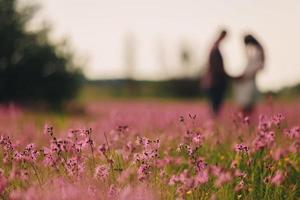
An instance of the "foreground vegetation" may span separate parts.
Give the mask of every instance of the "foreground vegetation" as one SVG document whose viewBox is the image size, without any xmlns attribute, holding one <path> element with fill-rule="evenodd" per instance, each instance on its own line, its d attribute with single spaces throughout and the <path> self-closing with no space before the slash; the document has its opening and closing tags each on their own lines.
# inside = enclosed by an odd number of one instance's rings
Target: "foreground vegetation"
<svg viewBox="0 0 300 200">
<path fill-rule="evenodd" d="M 129 101 L 125 103 L 89 103 L 84 112 L 69 116 L 61 116 L 33 113 L 12 105 L 0 107 L 0 146 L 0 191 L 2 199 L 168 199 L 296 199 L 300 197 L 300 167 L 299 150 L 300 146 L 299 109 L 298 103 L 280 104 L 270 102 L 260 105 L 253 116 L 245 117 L 239 114 L 232 105 L 227 105 L 219 119 L 211 119 L 205 103 L 167 102 L 163 103 L 153 102 L 135 102 Z"/>
</svg>

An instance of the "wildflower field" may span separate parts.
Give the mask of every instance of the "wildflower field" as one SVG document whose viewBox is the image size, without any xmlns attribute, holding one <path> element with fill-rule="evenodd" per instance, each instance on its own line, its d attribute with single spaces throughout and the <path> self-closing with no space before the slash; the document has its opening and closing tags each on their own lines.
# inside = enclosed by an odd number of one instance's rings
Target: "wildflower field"
<svg viewBox="0 0 300 200">
<path fill-rule="evenodd" d="M 174 199 L 249 199 L 253 200 L 268 199 L 300 199 L 300 103 L 295 100 L 290 102 L 267 101 L 258 105 L 256 112 L 250 117 L 242 117 L 234 106 L 228 103 L 218 119 L 211 119 L 205 102 L 166 102 L 148 101 L 104 102 L 89 103 L 81 114 L 58 114 L 33 112 L 14 105 L 0 106 L 0 199 L 31 200 L 76 199 L 119 199 L 123 200 Z"/>
</svg>

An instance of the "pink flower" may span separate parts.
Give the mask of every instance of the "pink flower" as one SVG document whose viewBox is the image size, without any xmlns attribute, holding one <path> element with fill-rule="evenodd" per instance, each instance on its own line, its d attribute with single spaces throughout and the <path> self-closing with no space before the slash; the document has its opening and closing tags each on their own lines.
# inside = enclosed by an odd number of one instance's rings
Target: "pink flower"
<svg viewBox="0 0 300 200">
<path fill-rule="evenodd" d="M 259 131 L 264 132 L 268 131 L 271 127 L 272 123 L 272 120 L 269 120 L 266 116 L 261 114 L 260 116 L 259 114 L 259 122 L 258 127 Z"/>
<path fill-rule="evenodd" d="M 0 170 L 0 194 L 4 191 L 7 185 L 7 181 L 8 182 L 6 177 L 4 176 L 4 172 L 1 168 Z"/>
<path fill-rule="evenodd" d="M 284 130 L 284 134 L 290 138 L 299 138 L 300 136 L 300 128 L 299 126 L 295 126 L 290 129 L 286 129 Z"/>
<path fill-rule="evenodd" d="M 52 138 L 54 134 L 53 133 L 53 127 L 51 125 L 47 124 L 45 124 L 44 129 L 44 134 L 46 135 L 50 135 Z"/>
<path fill-rule="evenodd" d="M 201 146 L 204 140 L 204 137 L 199 133 L 197 133 L 193 135 L 192 140 L 193 143 L 200 146 L 200 144 Z"/>
<path fill-rule="evenodd" d="M 133 153 L 136 149 L 132 142 L 130 141 L 128 142 L 127 143 L 127 144 L 123 146 L 122 153 L 123 157 L 125 160 L 129 160 Z"/>
<path fill-rule="evenodd" d="M 267 131 L 265 132 L 260 132 L 258 136 L 256 136 L 256 137 L 253 141 L 253 149 L 257 151 L 258 150 L 268 147 L 269 147 L 274 143 L 275 139 L 275 133 L 272 131 Z"/>
<path fill-rule="evenodd" d="M 16 179 L 24 180 L 28 180 L 29 178 L 29 174 L 27 170 L 22 169 L 18 169 L 15 167 L 13 167 L 11 171 L 9 176 L 9 180 L 12 181 Z"/>
<path fill-rule="evenodd" d="M 187 130 L 185 136 L 184 136 L 187 142 L 188 143 L 194 147 L 198 147 L 202 146 L 202 145 L 204 141 L 204 137 L 201 132 L 197 131 L 193 131 Z"/>
<path fill-rule="evenodd" d="M 279 148 L 280 149 L 276 149 L 272 155 L 272 158 L 277 161 L 284 157 L 284 156 L 288 155 L 289 151 L 287 149 L 283 149 Z"/>
<path fill-rule="evenodd" d="M 12 142 L 11 141 L 9 136 L 2 136 L 1 134 L 0 140 L 0 144 L 3 148 L 5 152 L 12 151 L 14 150 L 14 146 Z"/>
<path fill-rule="evenodd" d="M 132 168 L 127 168 L 123 170 L 117 179 L 118 182 L 122 184 L 126 182 L 134 172 L 133 172 Z"/>
<path fill-rule="evenodd" d="M 170 179 L 168 184 L 170 185 L 174 185 L 180 182 L 179 178 L 177 177 L 179 176 L 173 175 L 172 175 Z"/>
<path fill-rule="evenodd" d="M 207 182 L 208 182 L 209 178 L 208 171 L 206 170 L 202 171 L 201 171 L 196 174 L 195 179 L 195 184 L 198 185 L 203 184 Z"/>
<path fill-rule="evenodd" d="M 245 184 L 243 180 L 242 180 L 236 185 L 234 190 L 236 191 L 234 192 L 239 192 L 243 189 L 244 189 Z"/>
<path fill-rule="evenodd" d="M 272 121 L 272 123 L 278 126 L 280 125 L 280 124 L 285 118 L 283 114 L 279 113 L 279 114 L 273 116 Z"/>
<path fill-rule="evenodd" d="M 196 161 L 195 166 L 196 164 L 195 168 L 196 166 L 196 171 L 199 172 L 200 172 L 207 168 L 207 163 L 203 160 L 205 159 L 200 158 Z"/>
<path fill-rule="evenodd" d="M 222 168 L 218 166 L 214 165 L 212 165 L 211 167 L 210 165 L 210 170 L 212 174 L 216 177 L 218 177 L 222 171 Z"/>
<path fill-rule="evenodd" d="M 237 168 L 234 172 L 234 176 L 236 177 L 245 178 L 247 177 L 247 174 L 243 172 L 242 172 L 238 169 Z"/>
<path fill-rule="evenodd" d="M 138 169 L 137 171 L 138 177 L 139 180 L 142 181 L 146 179 L 146 177 L 147 179 L 150 173 L 150 165 L 146 164 L 142 164 Z"/>
<path fill-rule="evenodd" d="M 152 190 L 144 185 L 139 185 L 135 187 L 133 187 L 130 185 L 128 185 L 128 186 L 121 190 L 119 196 L 118 200 L 139 200 L 143 199 L 144 200 L 154 200 L 158 199 L 158 198 Z"/>
<path fill-rule="evenodd" d="M 296 141 L 294 142 L 289 146 L 288 150 L 293 153 L 295 153 L 300 150 L 300 141 Z"/>
<path fill-rule="evenodd" d="M 101 144 L 100 146 L 99 144 L 98 151 L 100 153 L 105 154 L 108 150 L 108 148 L 106 144 Z"/>
<path fill-rule="evenodd" d="M 185 170 L 178 175 L 173 175 L 169 181 L 169 185 L 179 184 L 183 187 L 177 192 L 180 192 L 182 188 L 183 190 L 192 189 L 194 186 L 195 188 L 195 180 L 196 178 L 189 175 L 187 170 Z M 205 179 L 207 174 L 205 173 L 201 174 L 200 173 L 198 178 L 197 176 L 199 182 L 196 184 L 200 184 L 205 182 Z"/>
<path fill-rule="evenodd" d="M 79 157 L 75 156 L 76 157 L 73 157 L 67 160 L 67 163 L 66 161 L 65 166 L 67 170 L 69 175 L 79 177 L 84 171 L 84 164 L 83 160 Z"/>
<path fill-rule="evenodd" d="M 106 180 L 109 175 L 109 168 L 105 165 L 100 165 L 96 167 L 94 175 L 94 178 L 99 179 L 103 181 L 104 180 Z"/>
<path fill-rule="evenodd" d="M 248 153 L 249 151 L 249 147 L 245 145 L 242 143 L 238 144 L 236 144 L 235 147 L 235 151 L 239 153 Z"/>
<path fill-rule="evenodd" d="M 110 185 L 108 192 L 108 199 L 114 200 L 112 199 L 118 199 L 118 192 L 117 188 L 113 185 Z"/>
<path fill-rule="evenodd" d="M 14 190 L 10 192 L 9 197 L 10 200 L 21 200 L 24 195 L 21 190 L 17 189 L 18 190 Z"/>
<path fill-rule="evenodd" d="M 232 176 L 230 172 L 221 172 L 217 178 L 215 182 L 215 186 L 218 187 L 220 187 L 226 183 L 232 180 Z"/>
<path fill-rule="evenodd" d="M 274 173 L 276 174 L 271 178 L 271 184 L 273 184 L 277 186 L 281 185 L 281 184 L 284 180 L 285 179 L 285 175 L 282 171 L 278 170 Z"/>
</svg>

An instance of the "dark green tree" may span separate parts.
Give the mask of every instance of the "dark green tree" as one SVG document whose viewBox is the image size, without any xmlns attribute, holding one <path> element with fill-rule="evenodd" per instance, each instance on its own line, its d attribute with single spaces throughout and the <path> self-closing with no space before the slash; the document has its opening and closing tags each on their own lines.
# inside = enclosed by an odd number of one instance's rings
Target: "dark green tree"
<svg viewBox="0 0 300 200">
<path fill-rule="evenodd" d="M 24 102 L 45 102 L 55 106 L 61 105 L 61 103 L 75 96 L 79 89 L 81 81 L 83 77 L 81 72 L 74 62 L 72 51 L 66 50 L 65 46 L 54 44 L 49 40 L 47 28 L 42 28 L 37 31 L 28 31 L 28 25 L 35 13 L 38 7 L 34 5 L 20 7 L 17 0 L 0 0 L 0 101 L 5 102 L 9 101 Z"/>
</svg>

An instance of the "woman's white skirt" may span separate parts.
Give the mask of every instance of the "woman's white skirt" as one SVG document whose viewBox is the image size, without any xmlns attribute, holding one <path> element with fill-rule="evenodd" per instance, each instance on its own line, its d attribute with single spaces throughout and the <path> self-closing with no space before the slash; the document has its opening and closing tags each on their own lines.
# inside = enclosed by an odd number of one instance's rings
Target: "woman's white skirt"
<svg viewBox="0 0 300 200">
<path fill-rule="evenodd" d="M 243 80 L 239 81 L 235 81 L 233 86 L 235 99 L 236 102 L 240 108 L 246 108 L 255 104 L 259 94 L 258 90 L 256 86 L 255 80 Z"/>
</svg>

